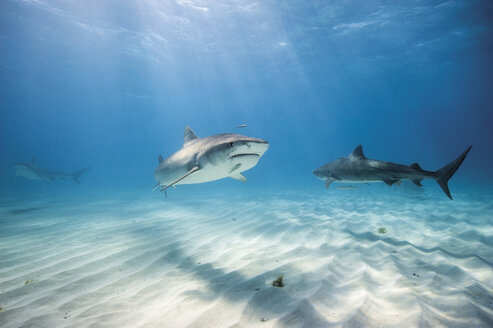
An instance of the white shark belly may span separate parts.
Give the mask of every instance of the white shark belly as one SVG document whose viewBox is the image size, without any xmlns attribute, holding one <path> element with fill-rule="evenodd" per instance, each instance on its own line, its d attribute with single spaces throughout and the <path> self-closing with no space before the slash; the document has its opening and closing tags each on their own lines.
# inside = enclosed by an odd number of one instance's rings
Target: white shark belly
<svg viewBox="0 0 493 328">
<path fill-rule="evenodd" d="M 207 166 L 200 169 L 192 174 L 176 184 L 194 184 L 208 182 L 218 180 L 224 178 L 228 176 L 227 170 L 225 168 L 214 166 Z"/>
<path fill-rule="evenodd" d="M 260 156 L 241 156 L 243 157 L 233 158 L 222 164 L 218 165 L 212 165 L 210 164 L 206 165 L 184 179 L 178 182 L 177 185 L 182 184 L 195 184 L 213 181 L 218 180 L 224 178 L 233 176 L 252 168 L 258 163 Z"/>
</svg>

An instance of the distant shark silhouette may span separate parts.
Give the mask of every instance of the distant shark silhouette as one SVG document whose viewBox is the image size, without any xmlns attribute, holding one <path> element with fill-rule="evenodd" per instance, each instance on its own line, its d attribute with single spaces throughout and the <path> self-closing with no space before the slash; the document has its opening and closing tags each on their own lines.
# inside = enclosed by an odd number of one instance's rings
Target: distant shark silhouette
<svg viewBox="0 0 493 328">
<path fill-rule="evenodd" d="M 47 170 L 40 168 L 35 165 L 35 159 L 34 157 L 30 163 L 23 163 L 15 164 L 13 167 L 16 173 L 16 177 L 19 176 L 32 180 L 42 180 L 53 181 L 57 179 L 62 179 L 71 178 L 75 182 L 79 184 L 79 177 L 89 169 L 90 167 L 77 171 L 73 173 L 55 172 Z"/>
<path fill-rule="evenodd" d="M 182 148 L 165 160 L 159 155 L 159 164 L 155 171 L 154 176 L 158 182 L 154 190 L 161 186 L 163 191 L 172 186 L 180 184 L 194 184 L 212 181 L 228 177 L 246 182 L 246 178 L 241 173 L 255 166 L 258 162 L 260 158 L 267 150 L 269 146 L 268 142 L 264 140 L 241 135 L 228 133 L 215 135 L 203 138 L 198 138 L 190 127 L 186 127 L 184 135 L 184 143 Z"/>
<path fill-rule="evenodd" d="M 348 157 L 344 157 L 328 163 L 314 170 L 313 174 L 325 182 L 326 189 L 333 182 L 345 182 L 349 183 L 362 182 L 384 182 L 389 186 L 401 180 L 408 179 L 418 186 L 422 186 L 421 181 L 426 178 L 435 179 L 447 196 L 452 199 L 447 183 L 462 163 L 472 147 L 470 146 L 456 159 L 444 167 L 434 172 L 424 170 L 416 163 L 409 166 L 377 160 L 369 159 L 363 154 L 362 146 L 358 145 Z"/>
</svg>

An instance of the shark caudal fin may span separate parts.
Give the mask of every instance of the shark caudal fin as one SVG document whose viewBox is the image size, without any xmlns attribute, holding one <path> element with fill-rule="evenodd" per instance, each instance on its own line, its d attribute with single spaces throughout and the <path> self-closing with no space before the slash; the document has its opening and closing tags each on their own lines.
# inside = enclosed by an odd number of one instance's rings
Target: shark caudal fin
<svg viewBox="0 0 493 328">
<path fill-rule="evenodd" d="M 88 167 L 79 171 L 77 171 L 71 174 L 71 178 L 78 184 L 80 183 L 78 179 L 81 175 L 87 171 L 90 167 Z"/>
<path fill-rule="evenodd" d="M 448 186 L 448 180 L 452 177 L 464 160 L 470 150 L 471 150 L 472 146 L 469 146 L 459 157 L 444 167 L 440 169 L 435 172 L 435 179 L 447 196 L 452 199 Z"/>
</svg>

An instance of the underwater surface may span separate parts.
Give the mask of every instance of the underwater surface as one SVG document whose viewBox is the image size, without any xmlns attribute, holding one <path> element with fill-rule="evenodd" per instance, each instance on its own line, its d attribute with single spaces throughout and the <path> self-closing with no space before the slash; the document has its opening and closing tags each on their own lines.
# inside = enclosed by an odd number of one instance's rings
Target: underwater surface
<svg viewBox="0 0 493 328">
<path fill-rule="evenodd" d="M 339 1 L 135 0 L 123 1 L 1 0 L 0 9 L 0 327 L 493 327 L 493 2 L 484 0 L 396 1 Z M 338 158 L 350 158 L 354 166 L 331 167 L 331 171 L 313 171 Z M 452 201 L 437 183 L 446 171 Z M 448 166 L 472 144 L 472 149 L 456 166 Z M 389 166 L 366 158 L 401 164 Z"/>
</svg>

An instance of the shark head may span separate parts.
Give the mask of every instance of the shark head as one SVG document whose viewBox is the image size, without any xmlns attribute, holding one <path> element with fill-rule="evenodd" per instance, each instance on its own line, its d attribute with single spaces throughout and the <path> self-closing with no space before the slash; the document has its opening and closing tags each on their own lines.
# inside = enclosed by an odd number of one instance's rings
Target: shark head
<svg viewBox="0 0 493 328">
<path fill-rule="evenodd" d="M 24 163 L 14 164 L 13 168 L 17 175 L 19 175 L 23 172 L 31 169 L 30 165 Z"/>
<path fill-rule="evenodd" d="M 19 163 L 14 165 L 13 168 L 15 172 L 16 176 L 20 176 L 32 179 L 39 179 L 39 176 L 36 174 L 35 169 L 34 162 L 30 163 Z"/>
<path fill-rule="evenodd" d="M 235 134 L 221 134 L 223 135 L 212 136 L 210 141 L 211 147 L 205 149 L 203 153 L 199 155 L 198 162 L 207 165 L 218 167 L 222 167 L 230 173 L 236 171 L 241 172 L 249 169 L 255 166 L 258 162 L 260 158 L 267 151 L 269 144 L 266 140 Z"/>
<path fill-rule="evenodd" d="M 347 157 L 340 158 L 334 161 L 328 163 L 314 170 L 313 173 L 315 176 L 321 180 L 339 180 L 338 174 L 334 171 L 338 171 L 338 167 L 345 164 L 349 162 L 354 162 L 363 160 L 367 159 L 363 152 L 362 146 L 358 145 Z"/>
<path fill-rule="evenodd" d="M 330 168 L 328 165 L 324 165 L 314 170 L 313 173 L 317 178 L 321 180 L 325 180 L 332 175 Z"/>
</svg>

